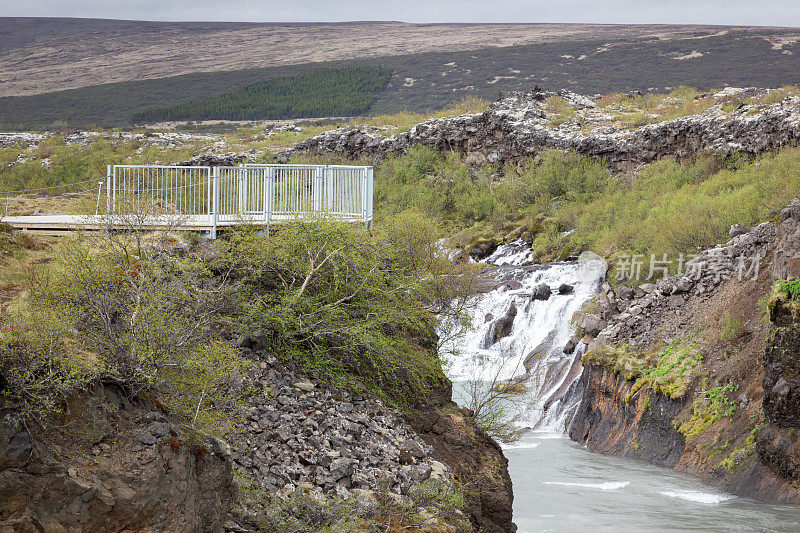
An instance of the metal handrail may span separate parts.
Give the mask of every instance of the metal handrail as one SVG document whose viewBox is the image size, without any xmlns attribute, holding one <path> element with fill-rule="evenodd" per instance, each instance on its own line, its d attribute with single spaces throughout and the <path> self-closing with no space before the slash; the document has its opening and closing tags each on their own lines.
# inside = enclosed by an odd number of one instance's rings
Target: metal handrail
<svg viewBox="0 0 800 533">
<path fill-rule="evenodd" d="M 108 165 L 106 181 L 106 206 L 109 213 L 116 213 L 122 200 L 135 209 L 144 208 L 146 202 L 152 202 L 176 214 L 208 217 L 215 238 L 219 222 L 240 220 L 269 225 L 275 217 L 287 218 L 322 215 L 348 220 L 360 220 L 369 225 L 372 221 L 373 168 L 368 166 L 265 164 L 243 164 L 236 166 Z"/>
</svg>

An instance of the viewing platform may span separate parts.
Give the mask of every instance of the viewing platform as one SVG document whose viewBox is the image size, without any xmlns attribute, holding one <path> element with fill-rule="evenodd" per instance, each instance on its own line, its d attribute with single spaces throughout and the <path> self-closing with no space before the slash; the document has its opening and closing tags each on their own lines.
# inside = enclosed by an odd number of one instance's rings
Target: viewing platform
<svg viewBox="0 0 800 533">
<path fill-rule="evenodd" d="M 77 210 L 82 212 L 68 214 L 39 212 L 31 215 L 8 212 L 10 203 L 22 200 L 34 204 L 37 198 L 52 199 L 59 192 L 44 192 L 58 187 L 0 195 L 0 201 L 5 200 L 7 216 L 0 213 L 0 221 L 20 230 L 54 234 L 78 230 L 140 229 L 145 230 L 164 228 L 202 232 L 214 239 L 221 228 L 242 224 L 270 225 L 300 218 L 327 217 L 338 220 L 371 225 L 373 218 L 373 168 L 365 166 L 311 165 L 269 165 L 247 164 L 234 167 L 130 165 L 108 166 L 106 179 L 86 181 L 93 187 L 77 192 L 65 192 L 63 196 L 80 200 Z"/>
</svg>

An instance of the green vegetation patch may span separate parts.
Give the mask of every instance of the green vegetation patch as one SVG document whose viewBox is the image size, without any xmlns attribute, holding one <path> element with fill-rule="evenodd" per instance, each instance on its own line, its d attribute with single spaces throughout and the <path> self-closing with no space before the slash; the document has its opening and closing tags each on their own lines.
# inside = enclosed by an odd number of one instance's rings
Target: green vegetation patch
<svg viewBox="0 0 800 533">
<path fill-rule="evenodd" d="M 629 345 L 599 345 L 583 356 L 583 365 L 599 365 L 611 367 L 613 371 L 634 383 L 624 401 L 628 402 L 639 390 L 648 389 L 672 399 L 679 399 L 683 397 L 694 376 L 698 375 L 702 361 L 701 351 L 697 344 L 688 340 L 677 340 L 667 346 L 646 351 L 637 351 Z"/>
<path fill-rule="evenodd" d="M 744 323 L 738 318 L 728 312 L 723 316 L 720 327 L 720 336 L 721 340 L 728 342 L 740 337 L 744 331 Z"/>
<path fill-rule="evenodd" d="M 133 121 L 137 123 L 188 120 L 255 120 L 359 115 L 368 112 L 380 92 L 384 90 L 392 75 L 391 70 L 378 66 L 351 66 L 336 68 L 318 68 L 291 76 L 272 79 L 250 85 L 235 91 L 198 100 L 186 102 L 172 107 L 152 108 L 133 115 Z"/>
<path fill-rule="evenodd" d="M 113 383 L 130 395 L 150 398 L 177 417 L 190 437 L 230 434 L 246 404 L 239 400 L 244 391 L 231 385 L 247 374 L 248 363 L 238 357 L 226 333 L 227 325 L 223 311 L 236 299 L 232 285 L 215 271 L 198 252 L 179 256 L 167 253 L 178 242 L 173 236 L 144 237 L 138 232 L 135 237 L 116 235 L 70 238 L 52 251 L 52 262 L 43 274 L 30 281 L 27 296 L 15 309 L 0 316 L 0 404 L 27 428 L 47 428 L 64 414 L 65 400 L 100 380 Z"/>
<path fill-rule="evenodd" d="M 703 391 L 693 404 L 693 413 L 690 419 L 680 424 L 677 428 L 687 439 L 692 439 L 704 432 L 719 420 L 725 417 L 733 418 L 736 411 L 736 404 L 727 396 L 732 392 L 738 389 L 738 385 L 728 384 Z"/>
<path fill-rule="evenodd" d="M 769 319 L 777 323 L 781 315 L 787 316 L 791 317 L 791 322 L 797 322 L 800 318 L 800 279 L 789 279 L 785 280 L 780 280 L 775 283 L 766 303 Z"/>
<path fill-rule="evenodd" d="M 231 234 L 224 244 L 226 256 L 240 283 L 242 328 L 244 332 L 261 331 L 269 349 L 285 360 L 291 360 L 308 373 L 336 387 L 375 395 L 396 406 L 411 408 L 423 402 L 425 393 L 445 379 L 437 352 L 437 339 L 434 332 L 437 321 L 451 320 L 457 323 L 466 316 L 463 312 L 476 282 L 475 269 L 469 265 L 455 266 L 441 254 L 437 242 L 441 232 L 435 223 L 415 213 L 403 213 L 371 237 L 362 226 L 323 219 L 299 221 L 283 224 L 268 238 L 244 227 Z"/>
<path fill-rule="evenodd" d="M 756 426 L 751 430 L 743 443 L 728 454 L 721 460 L 718 466 L 732 472 L 748 462 L 756 454 L 756 434 L 759 428 Z"/>
</svg>

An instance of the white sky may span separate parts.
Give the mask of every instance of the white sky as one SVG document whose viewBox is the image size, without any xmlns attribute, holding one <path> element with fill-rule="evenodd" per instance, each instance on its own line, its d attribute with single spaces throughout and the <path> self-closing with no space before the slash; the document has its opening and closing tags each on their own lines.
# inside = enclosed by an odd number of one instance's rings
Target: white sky
<svg viewBox="0 0 800 533">
<path fill-rule="evenodd" d="M 104 18 L 175 21 L 314 21 L 397 20 L 409 22 L 582 22 L 607 23 L 679 23 L 788 26 L 800 26 L 800 0 L 528 0 L 290 0 L 15 0 L 0 0 L 0 16 L 36 16 Z"/>
</svg>

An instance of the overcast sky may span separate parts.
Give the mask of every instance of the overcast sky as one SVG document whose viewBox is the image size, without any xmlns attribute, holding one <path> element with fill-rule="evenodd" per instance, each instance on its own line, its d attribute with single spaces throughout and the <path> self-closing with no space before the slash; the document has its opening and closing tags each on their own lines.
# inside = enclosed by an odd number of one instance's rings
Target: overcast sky
<svg viewBox="0 0 800 533">
<path fill-rule="evenodd" d="M 319 21 L 396 20 L 411 22 L 585 22 L 608 23 L 685 23 L 800 26 L 800 0 L 527 0 L 280 0 L 0 0 L 0 16 L 48 16 L 180 21 L 198 20 L 209 21 Z"/>
</svg>

